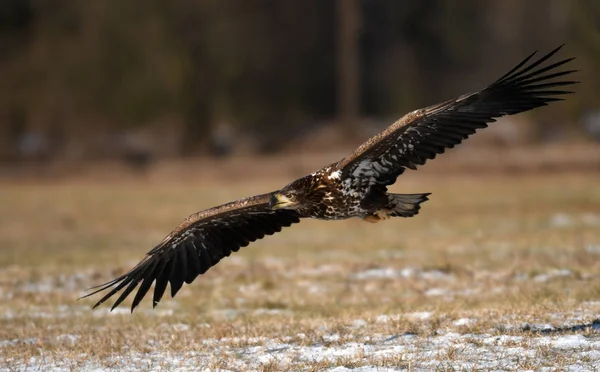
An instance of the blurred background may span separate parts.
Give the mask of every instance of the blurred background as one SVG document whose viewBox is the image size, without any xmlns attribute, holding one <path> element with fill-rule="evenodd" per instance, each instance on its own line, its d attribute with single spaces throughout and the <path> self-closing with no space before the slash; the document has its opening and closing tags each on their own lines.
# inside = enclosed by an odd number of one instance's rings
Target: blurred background
<svg viewBox="0 0 600 372">
<path fill-rule="evenodd" d="M 484 87 L 536 49 L 543 53 L 566 42 L 560 57 L 578 57 L 573 66 L 581 83 L 565 102 L 506 120 L 473 142 L 493 146 L 536 146 L 556 142 L 592 144 L 600 139 L 600 79 L 596 70 L 600 63 L 600 2 L 596 0 L 419 0 L 313 0 L 291 1 L 259 0 L 131 0 L 81 1 L 1 0 L 0 7 L 0 164 L 2 176 L 20 175 L 28 166 L 51 174 L 76 170 L 75 164 L 112 161 L 125 164 L 127 169 L 144 171 L 163 159 L 330 152 L 337 149 L 343 154 L 409 111 Z"/>
</svg>

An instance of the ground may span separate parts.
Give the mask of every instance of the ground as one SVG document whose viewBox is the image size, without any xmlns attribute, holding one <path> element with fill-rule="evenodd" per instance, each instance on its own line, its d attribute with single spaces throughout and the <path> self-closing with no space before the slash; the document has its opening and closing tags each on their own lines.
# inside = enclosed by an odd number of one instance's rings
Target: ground
<svg viewBox="0 0 600 372">
<path fill-rule="evenodd" d="M 126 306 L 109 313 L 107 305 L 92 311 L 93 299 L 76 300 L 88 287 L 104 282 L 131 268 L 183 218 L 196 211 L 238 198 L 277 189 L 304 172 L 327 163 L 327 159 L 300 159 L 290 163 L 269 159 L 240 159 L 231 161 L 161 164 L 147 175 L 106 174 L 99 167 L 75 178 L 0 182 L 0 370 L 140 370 L 377 371 L 400 370 L 597 370 L 600 360 L 600 265 L 600 175 L 598 168 L 566 164 L 528 168 L 515 154 L 498 157 L 518 160 L 511 164 L 497 158 L 498 167 L 482 167 L 481 157 L 459 152 L 400 178 L 391 192 L 433 192 L 417 217 L 391 219 L 374 225 L 357 220 L 330 222 L 308 220 L 242 249 L 187 286 L 173 299 L 166 296 L 154 311 L 148 297 L 132 315 Z M 453 160 L 464 156 L 478 167 L 452 168 Z"/>
</svg>

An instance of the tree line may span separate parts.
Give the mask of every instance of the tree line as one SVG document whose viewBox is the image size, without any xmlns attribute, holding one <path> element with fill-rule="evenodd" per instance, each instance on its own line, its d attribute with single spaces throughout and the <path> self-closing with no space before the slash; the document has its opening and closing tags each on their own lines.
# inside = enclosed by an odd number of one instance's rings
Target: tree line
<svg viewBox="0 0 600 372">
<path fill-rule="evenodd" d="M 598 109 L 600 98 L 600 80 L 595 72 L 600 64 L 600 2 L 593 0 L 462 0 L 313 0 L 291 1 L 259 0 L 141 0 L 69 1 L 5 0 L 0 6 L 0 159 L 12 159 L 22 151 L 44 145 L 55 156 L 101 157 L 132 133 L 152 138 L 152 152 L 168 155 L 188 155 L 213 150 L 217 153 L 231 151 L 228 138 L 232 132 L 254 151 L 275 151 L 327 123 L 338 127 L 340 135 L 353 136 L 364 117 L 393 118 L 409 110 L 431 104 L 483 86 L 537 48 L 544 52 L 567 41 L 565 55 L 577 55 L 578 78 L 584 82 L 567 102 L 539 113 L 574 125 L 585 112 Z"/>
</svg>

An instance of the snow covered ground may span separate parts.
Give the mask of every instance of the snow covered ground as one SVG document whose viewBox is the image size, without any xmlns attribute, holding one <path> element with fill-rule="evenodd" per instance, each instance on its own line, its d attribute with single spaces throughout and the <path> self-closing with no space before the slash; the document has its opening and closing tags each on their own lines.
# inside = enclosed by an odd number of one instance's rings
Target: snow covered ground
<svg viewBox="0 0 600 372">
<path fill-rule="evenodd" d="M 300 370 L 357 372 L 408 370 L 415 371 L 446 370 L 538 371 L 542 370 L 595 371 L 600 369 L 600 321 L 589 322 L 600 307 L 600 303 L 587 301 L 573 314 L 556 314 L 556 324 L 567 324 L 558 328 L 550 324 L 515 323 L 519 318 L 499 319 L 496 327 L 481 326 L 485 320 L 474 315 L 450 319 L 445 326 L 433 327 L 430 334 L 406 332 L 406 327 L 399 333 L 379 333 L 381 329 L 394 329 L 393 324 L 406 320 L 422 324 L 435 323 L 443 314 L 427 311 L 398 314 L 383 314 L 366 319 L 353 319 L 346 324 L 346 332 L 340 333 L 326 326 L 316 329 L 318 336 L 302 334 L 275 338 L 261 337 L 231 337 L 195 339 L 196 344 L 179 352 L 150 337 L 147 341 L 147 353 L 125 347 L 114 350 L 110 357 L 98 357 L 91 353 L 67 354 L 81 342 L 84 335 L 71 333 L 41 338 L 32 337 L 0 340 L 0 371 L 106 371 L 145 371 L 149 370 L 174 371 L 200 370 L 205 371 L 277 371 Z M 379 267 L 348 274 L 348 278 L 355 282 L 385 279 L 416 279 L 429 285 L 423 292 L 423 296 L 465 296 L 467 292 L 445 289 L 442 284 L 456 283 L 456 276 L 439 270 L 425 270 L 413 267 L 396 268 Z M 41 321 L 60 322 L 64 319 L 90 317 L 98 319 L 106 317 L 130 317 L 128 308 L 118 308 L 111 312 L 105 307 L 91 313 L 88 306 L 72 304 L 52 308 L 31 306 L 25 311 L 15 312 L 8 310 L 0 313 L 0 319 L 8 321 Z M 209 323 L 197 324 L 174 323 L 167 320 L 176 315 L 173 309 L 166 308 L 153 310 L 142 308 L 138 312 L 154 319 L 158 329 L 166 331 L 176 343 L 179 335 L 191 334 L 192 328 L 211 327 Z M 69 291 L 85 274 L 31 282 L 16 288 L 16 292 L 38 293 Z M 294 311 L 286 309 L 248 308 L 214 310 L 212 316 L 232 320 L 240 316 L 294 318 Z M 510 278 L 516 283 L 527 281 L 539 284 L 562 278 L 571 278 L 574 274 L 568 269 L 553 269 L 533 275 L 521 275 Z M 317 266 L 311 270 L 286 273 L 291 276 L 322 278 L 340 272 L 335 266 Z M 2 349 L 20 347 L 38 347 L 37 355 L 28 359 L 2 356 Z"/>
<path fill-rule="evenodd" d="M 201 351 L 190 350 L 183 353 L 161 351 L 161 345 L 151 345 L 154 351 L 146 353 L 130 352 L 125 349 L 106 360 L 98 360 L 92 356 L 79 355 L 85 361 L 76 362 L 40 351 L 40 356 L 16 363 L 0 356 L 0 370 L 53 371 L 102 371 L 106 370 L 135 371 L 157 370 L 166 371 L 200 370 L 205 371 L 228 371 L 263 370 L 267 371 L 310 370 L 345 372 L 395 371 L 400 370 L 425 371 L 438 370 L 553 371 L 558 369 L 568 371 L 597 371 L 600 365 L 600 324 L 581 325 L 560 330 L 548 325 L 523 325 L 519 328 L 523 335 L 503 335 L 496 332 L 484 334 L 459 333 L 450 331 L 423 337 L 412 334 L 368 335 L 368 323 L 363 320 L 355 320 L 352 325 L 359 331 L 356 336 L 331 333 L 322 337 L 321 342 L 309 343 L 301 342 L 307 336 L 302 334 L 276 339 L 257 338 L 235 339 L 208 339 L 199 341 L 204 346 Z M 35 344 L 37 339 L 0 340 L 0 354 L 3 347 L 16 344 Z M 68 346 L 78 342 L 79 335 L 61 335 L 53 341 Z M 188 331 L 188 326 L 184 324 L 172 325 L 174 334 Z M 453 322 L 457 326 L 469 325 L 477 320 L 465 318 Z M 429 317 L 429 313 L 416 313 L 409 316 L 425 320 Z M 376 322 L 390 322 L 392 317 L 381 315 Z"/>
</svg>

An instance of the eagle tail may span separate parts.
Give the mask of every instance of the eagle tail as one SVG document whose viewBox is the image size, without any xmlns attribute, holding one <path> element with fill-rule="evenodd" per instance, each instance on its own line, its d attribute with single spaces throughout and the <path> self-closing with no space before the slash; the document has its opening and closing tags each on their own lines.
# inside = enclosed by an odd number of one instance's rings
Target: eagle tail
<svg viewBox="0 0 600 372">
<path fill-rule="evenodd" d="M 390 204 L 393 206 L 391 216 L 398 217 L 411 217 L 419 213 L 420 208 L 420 204 L 428 200 L 429 193 L 423 193 L 421 194 L 389 194 Z"/>
</svg>

